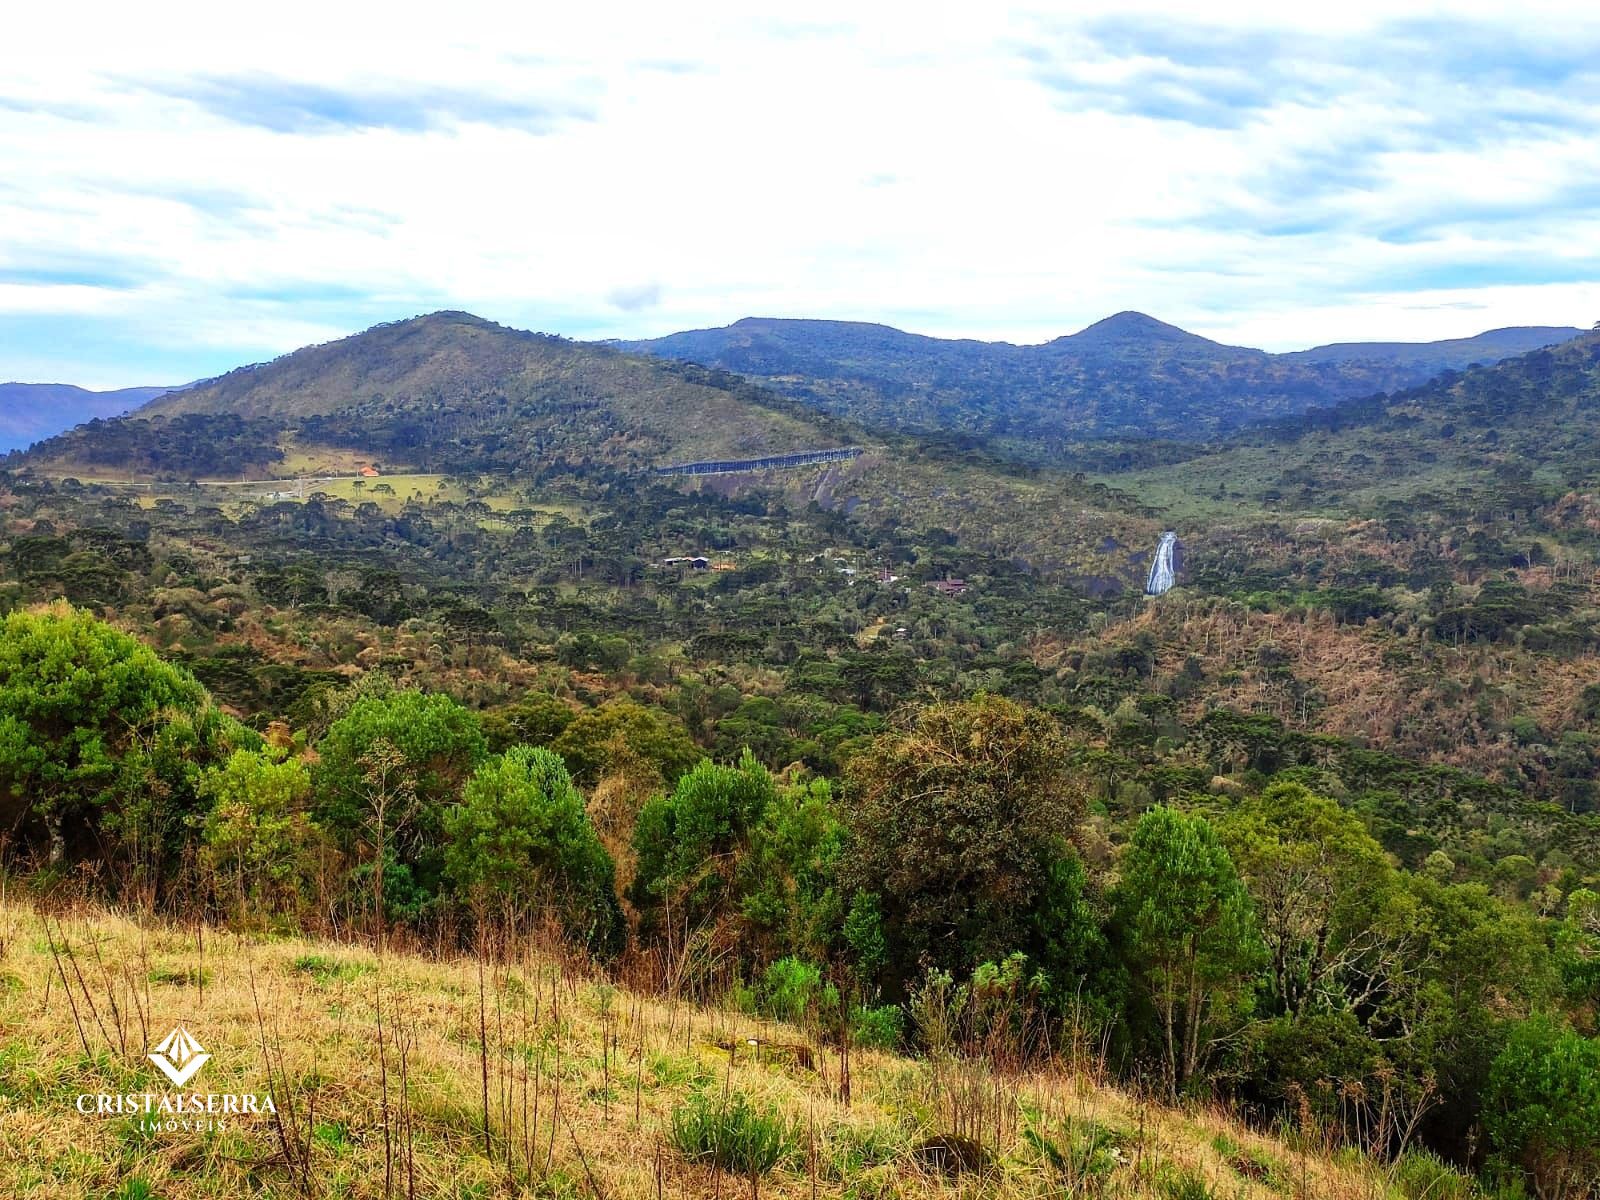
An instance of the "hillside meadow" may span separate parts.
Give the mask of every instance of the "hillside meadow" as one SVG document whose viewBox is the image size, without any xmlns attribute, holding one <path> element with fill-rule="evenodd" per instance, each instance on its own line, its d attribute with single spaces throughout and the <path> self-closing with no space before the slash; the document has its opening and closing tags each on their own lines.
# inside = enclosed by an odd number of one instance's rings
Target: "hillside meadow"
<svg viewBox="0 0 1600 1200">
<path fill-rule="evenodd" d="M 1082 1195 L 1146 1200 L 1467 1196 L 1465 1180 L 1434 1167 L 1435 1190 L 1414 1190 L 1431 1165 L 1420 1157 L 1382 1169 L 1351 1150 L 1332 1155 L 1313 1137 L 1269 1138 L 1205 1107 L 1167 1108 L 1106 1083 L 1089 1048 L 1015 1072 L 983 1060 L 907 1057 L 831 1044 L 816 1031 L 678 997 L 635 993 L 527 938 L 460 955 L 241 933 L 89 907 L 35 907 L 11 887 L 0 917 L 0 1193 L 16 1198 L 435 1197 L 597 1196 L 620 1200 L 728 1195 L 906 1197 Z M 213 1057 L 187 1091 L 273 1095 L 277 1116 L 244 1116 L 208 1133 L 142 1131 L 139 1117 L 76 1112 L 77 1096 L 171 1091 L 145 1052 L 180 1021 Z M 771 1129 L 771 1150 L 758 1168 L 700 1153 L 691 1118 L 744 1108 Z"/>
</svg>

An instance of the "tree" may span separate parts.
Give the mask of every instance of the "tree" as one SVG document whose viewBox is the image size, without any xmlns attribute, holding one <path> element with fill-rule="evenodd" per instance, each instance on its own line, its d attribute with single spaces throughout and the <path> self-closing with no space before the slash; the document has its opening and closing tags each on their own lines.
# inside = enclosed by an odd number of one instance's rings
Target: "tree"
<svg viewBox="0 0 1600 1200">
<path fill-rule="evenodd" d="M 482 722 L 490 748 L 499 754 L 515 745 L 550 745 L 572 722 L 577 714 L 571 704 L 545 692 L 532 692 L 519 702 L 485 713 Z"/>
<path fill-rule="evenodd" d="M 1542 931 L 1529 914 L 1512 909 L 1479 884 L 1441 884 L 1425 876 L 1409 876 L 1404 881 L 1416 903 L 1414 920 L 1418 967 L 1414 981 L 1383 1002 L 1382 1009 L 1368 1021 L 1388 1042 L 1389 1053 L 1415 1078 L 1430 1076 L 1436 1081 L 1440 1104 L 1426 1118 L 1425 1133 L 1434 1144 L 1464 1153 L 1482 1115 L 1489 1071 L 1503 1043 L 1504 1022 L 1546 1008 L 1558 995 L 1560 982 Z"/>
<path fill-rule="evenodd" d="M 351 854 L 363 841 L 377 853 L 374 869 L 390 875 L 403 890 L 421 889 L 417 901 L 436 892 L 440 879 L 441 816 L 457 798 L 462 784 L 486 754 L 486 741 L 476 716 L 446 695 L 407 690 L 361 695 L 317 743 L 318 761 L 313 774 L 316 798 L 313 816 Z"/>
<path fill-rule="evenodd" d="M 929 965 L 963 976 L 982 961 L 998 961 L 1018 950 L 1034 955 L 1031 917 L 1048 891 L 1053 863 L 1083 814 L 1085 800 L 1068 767 L 1068 744 L 1051 717 L 998 697 L 982 696 L 970 702 L 924 707 L 899 730 L 879 737 L 848 763 L 842 814 L 849 836 L 840 876 L 848 892 L 874 892 L 890 954 L 882 980 L 890 994 L 898 994 Z"/>
<path fill-rule="evenodd" d="M 633 887 L 634 902 L 648 913 L 668 906 L 674 926 L 693 927 L 730 910 L 739 865 L 747 851 L 752 830 L 776 798 L 776 783 L 770 774 L 747 750 L 737 766 L 723 766 L 704 759 L 680 778 L 671 793 L 653 798 L 641 809 L 635 831 L 636 871 Z"/>
<path fill-rule="evenodd" d="M 24 843 L 44 846 L 50 864 L 61 864 L 69 854 L 68 829 L 77 833 L 79 848 L 114 846 L 155 884 L 187 835 L 185 820 L 202 806 L 195 787 L 200 769 L 225 757 L 236 746 L 259 744 L 259 739 L 217 711 L 199 682 L 129 636 L 85 613 L 60 604 L 40 611 L 10 613 L 0 625 L 0 811 L 7 829 L 22 836 Z"/>
<path fill-rule="evenodd" d="M 1268 994 L 1275 1011 L 1297 1017 L 1312 1009 L 1361 1008 L 1393 989 L 1395 977 L 1407 968 L 1415 925 L 1414 911 L 1383 851 L 1357 816 L 1298 784 L 1283 783 L 1243 801 L 1219 823 L 1223 839 L 1256 904 L 1262 937 L 1268 952 Z"/>
<path fill-rule="evenodd" d="M 550 904 L 567 933 L 597 950 L 619 951 L 624 928 L 614 888 L 615 869 L 585 811 L 583 800 L 560 758 L 547 749 L 517 746 L 481 765 L 467 782 L 462 800 L 445 814 L 445 874 L 462 893 L 478 893 L 506 912 L 532 900 Z"/>
<path fill-rule="evenodd" d="M 1571 1000 L 1592 1007 L 1600 1006 L 1600 895 L 1588 888 L 1578 888 L 1567 897 L 1567 914 L 1555 936 L 1555 949 L 1566 992 Z"/>
<path fill-rule="evenodd" d="M 1160 1022 L 1165 1072 L 1174 1093 L 1193 1079 L 1220 1037 L 1232 1031 L 1249 1008 L 1249 978 L 1264 958 L 1251 903 L 1232 861 L 1211 825 L 1202 817 L 1159 805 L 1141 816 L 1123 856 L 1115 901 L 1130 963 L 1152 1002 Z"/>
<path fill-rule="evenodd" d="M 611 761 L 624 752 L 650 761 L 670 785 L 702 756 L 679 721 L 656 709 L 646 707 L 631 700 L 613 700 L 577 715 L 550 745 L 563 758 L 577 781 L 588 787 L 610 768 Z"/>
<path fill-rule="evenodd" d="M 844 833 L 834 806 L 831 785 L 820 779 L 778 787 L 751 831 L 749 851 L 736 870 L 740 909 L 748 929 L 762 940 L 755 957 L 768 962 L 783 954 L 823 958 L 843 917 L 836 886 L 837 863 Z"/>
<path fill-rule="evenodd" d="M 311 775 L 305 763 L 270 750 L 256 751 L 238 750 L 222 765 L 208 769 L 200 780 L 200 793 L 213 804 L 202 826 L 206 857 L 220 884 L 225 880 L 241 919 L 253 912 L 273 913 L 292 909 L 300 897 L 298 887 L 305 853 L 315 833 L 305 809 L 311 794 Z"/>
</svg>

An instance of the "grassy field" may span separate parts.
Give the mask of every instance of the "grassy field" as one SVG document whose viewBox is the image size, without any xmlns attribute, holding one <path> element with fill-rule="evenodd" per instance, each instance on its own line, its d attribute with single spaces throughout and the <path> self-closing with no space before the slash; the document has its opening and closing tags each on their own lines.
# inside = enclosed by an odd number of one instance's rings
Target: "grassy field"
<svg viewBox="0 0 1600 1200">
<path fill-rule="evenodd" d="M 7 1197 L 223 1198 L 249 1195 L 487 1197 L 591 1195 L 616 1200 L 768 1194 L 787 1197 L 1096 1196 L 1168 1200 L 1385 1197 L 1392 1194 L 1376 1167 L 1261 1137 L 1210 1111 L 1179 1112 L 1139 1101 L 1072 1069 L 1002 1077 L 979 1063 L 916 1061 L 881 1053 L 852 1053 L 846 1102 L 839 1051 L 800 1029 L 626 991 L 547 957 L 514 952 L 493 965 L 462 957 L 405 955 L 289 938 L 250 938 L 84 911 L 51 918 L 13 901 L 0 906 L 0 1192 Z M 278 1116 L 243 1116 L 211 1132 L 146 1131 L 137 1117 L 79 1112 L 77 1096 L 170 1091 L 145 1053 L 180 1023 L 213 1055 L 185 1091 L 273 1095 Z M 696 1112 L 748 1133 L 768 1129 L 773 1167 L 754 1176 L 693 1158 Z M 937 1138 L 958 1132 L 973 1138 L 983 1160 L 965 1172 L 938 1162 Z M 742 1099 L 755 1117 L 727 1118 Z"/>
</svg>

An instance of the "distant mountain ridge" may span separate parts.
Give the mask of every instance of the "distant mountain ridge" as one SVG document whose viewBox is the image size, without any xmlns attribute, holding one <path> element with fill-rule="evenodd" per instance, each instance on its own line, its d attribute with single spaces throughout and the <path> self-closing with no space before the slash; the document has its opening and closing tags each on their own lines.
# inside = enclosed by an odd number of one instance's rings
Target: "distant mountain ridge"
<svg viewBox="0 0 1600 1200">
<path fill-rule="evenodd" d="M 968 435 L 991 443 L 1017 457 L 1041 463 L 1056 460 L 1077 443 L 1110 440 L 1208 441 L 1263 419 L 1280 418 L 1349 399 L 1418 385 L 1442 371 L 1497 361 L 1568 340 L 1584 331 L 1574 327 L 1509 328 L 1433 343 L 1346 343 L 1281 354 L 1216 342 L 1131 310 L 1040 345 L 928 337 L 873 323 L 748 317 L 726 327 L 682 332 L 653 339 L 612 342 L 620 348 L 730 370 L 826 412 L 877 427 Z"/>
<path fill-rule="evenodd" d="M 170 387 L 136 387 L 104 391 L 96 391 L 67 384 L 0 382 L 0 454 L 23 449 L 87 421 L 118 416 L 133 410 L 174 389 Z"/>
</svg>

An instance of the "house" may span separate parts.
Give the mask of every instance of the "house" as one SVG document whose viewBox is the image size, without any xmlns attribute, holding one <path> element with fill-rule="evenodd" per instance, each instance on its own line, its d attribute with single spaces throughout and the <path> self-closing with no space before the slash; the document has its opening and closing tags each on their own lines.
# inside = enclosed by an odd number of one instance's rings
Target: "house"
<svg viewBox="0 0 1600 1200">
<path fill-rule="evenodd" d="M 964 594 L 967 585 L 963 579 L 948 578 L 931 582 L 929 586 L 944 595 L 951 596 L 959 596 Z"/>
<path fill-rule="evenodd" d="M 666 567 L 686 567 L 692 570 L 701 571 L 710 569 L 711 564 L 707 558 L 702 556 L 675 556 L 662 559 L 662 565 Z"/>
<path fill-rule="evenodd" d="M 380 475 L 380 471 L 370 464 L 361 466 L 359 473 L 363 478 L 375 478 Z"/>
</svg>

